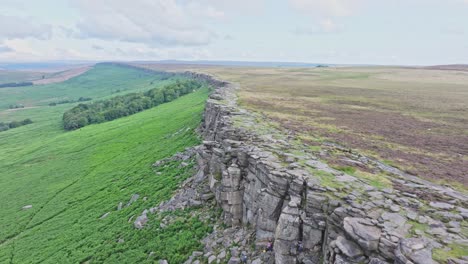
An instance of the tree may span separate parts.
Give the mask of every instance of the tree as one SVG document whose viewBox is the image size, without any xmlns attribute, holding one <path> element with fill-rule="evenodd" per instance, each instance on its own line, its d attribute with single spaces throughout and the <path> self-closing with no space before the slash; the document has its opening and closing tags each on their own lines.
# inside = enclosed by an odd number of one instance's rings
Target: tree
<svg viewBox="0 0 468 264">
<path fill-rule="evenodd" d="M 169 84 L 160 88 L 155 88 L 143 93 L 132 93 L 111 98 L 107 100 L 97 101 L 87 104 L 81 103 L 64 113 L 63 117 L 64 129 L 71 130 L 90 124 L 99 123 L 112 120 L 139 112 L 157 105 L 177 99 L 178 97 L 191 92 L 203 86 L 199 81 L 191 80 L 178 80 L 177 82 Z M 81 97 L 77 100 L 80 102 L 92 100 L 91 98 Z"/>
</svg>

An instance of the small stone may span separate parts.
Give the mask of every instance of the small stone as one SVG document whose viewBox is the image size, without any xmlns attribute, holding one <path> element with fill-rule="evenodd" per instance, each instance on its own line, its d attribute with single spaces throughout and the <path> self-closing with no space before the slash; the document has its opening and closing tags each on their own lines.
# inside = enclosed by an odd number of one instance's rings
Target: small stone
<svg viewBox="0 0 468 264">
<path fill-rule="evenodd" d="M 228 260 L 228 264 L 237 264 L 241 263 L 240 259 L 237 257 L 231 257 L 229 261 Z"/>
<path fill-rule="evenodd" d="M 110 213 L 111 212 L 108 212 L 104 214 L 99 218 L 102 219 L 103 219 L 107 217 Z"/>
<path fill-rule="evenodd" d="M 453 258 L 449 258 L 447 261 L 448 264 L 468 264 L 468 261 L 460 259 Z"/>
<path fill-rule="evenodd" d="M 32 208 L 32 205 L 26 205 L 22 207 L 22 210 L 27 210 Z"/>
<path fill-rule="evenodd" d="M 388 264 L 388 262 L 381 260 L 377 258 L 372 258 L 368 264 Z"/>
<path fill-rule="evenodd" d="M 168 264 L 168 261 L 166 260 L 161 260 L 160 259 L 159 264 Z"/>
<path fill-rule="evenodd" d="M 394 243 L 397 243 L 399 240 L 399 238 L 395 236 L 390 236 L 390 240 Z"/>
<path fill-rule="evenodd" d="M 418 220 L 418 223 L 422 224 L 426 224 L 428 222 L 427 218 L 423 216 L 419 216 L 417 222 Z"/>
<path fill-rule="evenodd" d="M 224 251 L 220 251 L 222 252 L 218 254 L 217 258 L 221 260 L 225 259 L 226 257 L 226 252 L 223 250 Z"/>
<path fill-rule="evenodd" d="M 392 205 L 391 207 L 390 205 L 390 210 L 393 212 L 399 212 L 400 211 L 400 207 L 397 205 Z"/>
<path fill-rule="evenodd" d="M 448 228 L 447 231 L 454 234 L 459 234 L 461 231 L 461 229 L 459 228 Z"/>
<path fill-rule="evenodd" d="M 454 221 L 450 221 L 448 224 L 449 227 L 455 228 L 459 228 L 460 226 L 460 222 Z"/>
<path fill-rule="evenodd" d="M 455 220 L 459 221 L 463 221 L 463 217 L 461 215 L 452 213 L 450 212 L 442 211 L 440 212 L 436 212 L 436 216 L 437 215 L 445 222 L 449 222 Z"/>
<path fill-rule="evenodd" d="M 393 193 L 393 189 L 387 188 L 381 190 L 383 191 L 383 192 L 388 194 L 392 194 Z"/>
<path fill-rule="evenodd" d="M 216 256 L 212 255 L 208 258 L 208 262 L 209 264 L 214 262 L 216 260 Z"/>
<path fill-rule="evenodd" d="M 142 229 L 147 222 L 148 221 L 148 217 L 147 217 L 146 213 L 144 213 L 140 216 L 138 216 L 134 223 L 134 227 L 138 229 Z"/>
<path fill-rule="evenodd" d="M 262 263 L 261 259 L 256 259 L 252 261 L 251 264 L 262 264 Z"/>
<path fill-rule="evenodd" d="M 468 219 L 468 213 L 464 212 L 460 213 L 460 214 L 464 219 Z"/>
<path fill-rule="evenodd" d="M 410 220 L 414 220 L 413 221 L 417 219 L 418 215 L 416 212 L 410 210 L 410 211 L 407 212 L 407 216 Z"/>
<path fill-rule="evenodd" d="M 446 235 L 446 231 L 445 228 L 441 227 L 433 227 L 435 228 L 430 228 L 427 232 L 433 235 L 444 236 Z"/>
<path fill-rule="evenodd" d="M 451 204 L 440 202 L 430 202 L 430 206 L 437 209 L 450 210 L 454 208 L 455 208 L 455 206 Z"/>
<path fill-rule="evenodd" d="M 128 207 L 129 206 L 133 203 L 139 198 L 139 194 L 133 194 L 126 206 Z"/>
</svg>

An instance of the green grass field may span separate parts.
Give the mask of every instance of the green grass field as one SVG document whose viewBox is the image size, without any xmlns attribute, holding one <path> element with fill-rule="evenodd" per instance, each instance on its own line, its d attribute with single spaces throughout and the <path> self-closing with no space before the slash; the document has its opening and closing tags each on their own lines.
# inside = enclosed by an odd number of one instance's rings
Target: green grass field
<svg viewBox="0 0 468 264">
<path fill-rule="evenodd" d="M 210 228 L 188 211 L 177 212 L 177 219 L 170 227 L 159 229 L 158 216 L 151 216 L 153 224 L 142 230 L 136 230 L 128 220 L 141 214 L 144 209 L 157 205 L 162 201 L 170 198 L 179 183 L 191 175 L 191 167 L 179 168 L 178 164 L 173 164 L 161 171 L 162 175 L 156 175 L 151 166 L 154 161 L 170 156 L 185 148 L 200 143 L 194 131 L 199 124 L 209 89 L 203 89 L 171 102 L 131 116 L 69 132 L 63 130 L 61 120 L 63 112 L 75 104 L 65 104 L 49 108 L 47 103 L 58 98 L 73 98 L 88 96 L 97 99 L 115 96 L 115 90 L 122 89 L 121 93 L 146 90 L 171 81 L 153 82 L 156 76 L 136 70 L 106 65 L 97 65 L 95 68 L 80 76 L 59 84 L 0 90 L 0 109 L 12 103 L 28 103 L 32 108 L 15 111 L 0 110 L 0 121 L 32 119 L 33 124 L 0 133 L 0 201 L 0 263 L 78 263 L 88 261 L 92 263 L 140 263 L 153 260 L 147 257 L 151 251 L 154 260 L 166 258 L 175 264 L 183 260 L 200 246 L 199 240 Z M 120 201 L 126 204 L 132 195 L 138 193 L 141 199 L 119 211 L 115 210 Z M 21 210 L 24 205 L 33 205 L 30 210 Z M 108 217 L 100 219 L 108 211 Z"/>
</svg>

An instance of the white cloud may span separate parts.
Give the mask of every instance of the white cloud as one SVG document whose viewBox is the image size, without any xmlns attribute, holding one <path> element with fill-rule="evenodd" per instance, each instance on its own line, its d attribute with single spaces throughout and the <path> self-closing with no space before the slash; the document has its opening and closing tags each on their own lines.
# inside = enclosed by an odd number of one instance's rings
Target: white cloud
<svg viewBox="0 0 468 264">
<path fill-rule="evenodd" d="M 324 19 L 319 22 L 320 25 L 323 30 L 323 31 L 328 32 L 333 32 L 337 30 L 339 26 L 333 21 L 330 19 Z"/>
<path fill-rule="evenodd" d="M 289 0 L 289 2 L 293 8 L 301 12 L 317 17 L 339 17 L 346 16 L 350 15 L 355 12 L 360 5 L 363 0 Z"/>
<path fill-rule="evenodd" d="M 144 60 L 155 60 L 178 59 L 185 59 L 194 60 L 206 58 L 212 56 L 210 52 L 207 49 L 198 47 L 173 47 L 155 48 L 149 47 L 142 45 L 132 45 L 134 46 L 122 47 L 116 47 L 113 53 L 117 54 L 118 58 L 126 60 L 141 60 L 141 58 L 147 58 Z"/>
<path fill-rule="evenodd" d="M 0 15 L 0 39 L 10 39 L 33 38 L 45 40 L 50 38 L 52 34 L 52 25 L 34 23 L 36 22 L 31 18 L 27 18 L 12 16 Z"/>
<path fill-rule="evenodd" d="M 229 0 L 189 0 L 189 4 L 192 5 L 194 4 L 208 9 L 212 9 L 217 10 L 223 13 L 225 17 L 236 15 L 241 15 L 245 16 L 246 14 L 251 15 L 259 16 L 265 10 L 266 4 L 266 0 L 235 0 L 237 1 Z"/>
<path fill-rule="evenodd" d="M 84 0 L 74 0 L 82 15 L 82 19 L 78 22 L 77 26 L 80 36 L 84 38 L 97 38 L 104 39 L 146 43 L 154 45 L 201 45 L 209 43 L 215 35 L 210 30 L 203 26 L 200 21 L 204 19 L 223 16 L 222 12 L 212 8 L 203 9 L 195 4 L 182 4 L 175 0 L 141 0 L 137 4 L 132 1 L 122 0 L 104 0 L 100 1 Z"/>
<path fill-rule="evenodd" d="M 339 24 L 336 24 L 333 20 L 329 19 L 323 19 L 317 22 L 317 23 L 310 26 L 300 26 L 293 30 L 293 33 L 297 35 L 310 35 L 325 34 L 336 33 L 341 31 L 343 27 Z"/>
</svg>

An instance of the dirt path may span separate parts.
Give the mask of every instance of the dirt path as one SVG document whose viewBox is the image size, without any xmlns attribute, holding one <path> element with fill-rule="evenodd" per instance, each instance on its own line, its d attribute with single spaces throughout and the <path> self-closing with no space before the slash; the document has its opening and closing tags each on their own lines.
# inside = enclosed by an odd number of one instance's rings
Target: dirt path
<svg viewBox="0 0 468 264">
<path fill-rule="evenodd" d="M 65 81 L 72 78 L 80 75 L 86 72 L 92 68 L 92 66 L 87 66 L 83 67 L 67 70 L 59 73 L 55 76 L 48 78 L 38 80 L 34 81 L 33 82 L 34 85 L 38 85 L 56 83 Z"/>
</svg>

